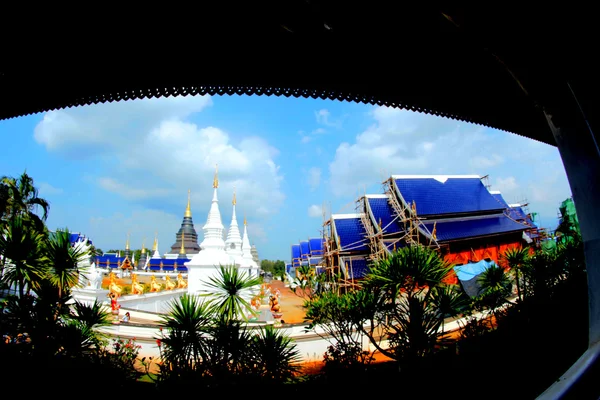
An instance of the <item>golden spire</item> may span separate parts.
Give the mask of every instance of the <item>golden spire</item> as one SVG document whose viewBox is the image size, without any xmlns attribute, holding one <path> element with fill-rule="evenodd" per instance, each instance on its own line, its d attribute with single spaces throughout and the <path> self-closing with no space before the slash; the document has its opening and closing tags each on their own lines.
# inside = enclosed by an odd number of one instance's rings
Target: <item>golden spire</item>
<svg viewBox="0 0 600 400">
<path fill-rule="evenodd" d="M 236 196 L 235 187 L 234 185 L 233 198 L 232 203 L 235 207 L 236 203 Z"/>
<path fill-rule="evenodd" d="M 157 251 L 157 232 L 155 232 L 155 237 L 154 241 L 153 248 L 152 250 L 155 251 Z"/>
<path fill-rule="evenodd" d="M 143 239 L 142 250 L 142 254 L 145 253 L 145 236 Z"/>
<path fill-rule="evenodd" d="M 130 234 L 128 231 L 126 245 L 126 250 L 129 250 L 130 249 L 129 240 Z"/>
<path fill-rule="evenodd" d="M 181 254 L 185 254 L 184 243 L 185 238 L 184 236 L 184 232 L 182 232 L 181 243 L 180 255 Z"/>
<path fill-rule="evenodd" d="M 213 188 L 218 188 L 218 164 L 216 164 L 215 174 L 214 177 L 213 184 Z"/>
<path fill-rule="evenodd" d="M 185 212 L 184 217 L 192 217 L 190 203 L 190 191 L 188 188 L 188 198 L 187 207 Z"/>
<path fill-rule="evenodd" d="M 244 226 L 248 225 L 247 224 L 246 216 L 244 214 Z"/>
</svg>

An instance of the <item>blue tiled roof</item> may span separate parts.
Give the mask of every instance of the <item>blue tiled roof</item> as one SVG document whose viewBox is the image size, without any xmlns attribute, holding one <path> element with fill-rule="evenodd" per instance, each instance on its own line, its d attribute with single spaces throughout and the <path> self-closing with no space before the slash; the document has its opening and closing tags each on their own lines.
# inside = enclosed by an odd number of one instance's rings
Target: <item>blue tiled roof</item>
<svg viewBox="0 0 600 400">
<path fill-rule="evenodd" d="M 311 256 L 320 255 L 324 254 L 323 253 L 324 244 L 324 239 L 322 238 L 312 238 L 310 239 L 309 240 L 309 251 Z"/>
<path fill-rule="evenodd" d="M 447 241 L 475 237 L 517 231 L 522 231 L 528 228 L 525 225 L 518 223 L 503 215 L 495 215 L 482 218 L 441 222 L 438 221 L 436 228 L 436 236 L 438 241 Z M 423 223 L 431 233 L 433 230 L 433 222 Z"/>
<path fill-rule="evenodd" d="M 504 208 L 508 208 L 509 207 L 508 205 L 501 194 L 499 193 L 492 193 L 492 195 L 497 202 Z"/>
<path fill-rule="evenodd" d="M 322 260 L 322 257 L 310 257 L 308 260 L 310 265 L 314 266 L 315 265 L 319 264 Z"/>
<path fill-rule="evenodd" d="M 297 264 L 297 261 L 301 258 L 300 249 L 300 245 L 298 244 L 293 244 L 291 247 L 291 259 L 292 263 L 295 263 L 295 260 Z"/>
<path fill-rule="evenodd" d="M 535 225 L 531 219 L 524 211 L 521 207 L 514 207 L 508 209 L 508 213 L 509 217 L 515 220 L 520 221 L 524 221 L 531 225 L 533 227 L 535 227 Z"/>
<path fill-rule="evenodd" d="M 309 242 L 307 241 L 301 241 L 300 244 L 300 248 L 301 258 L 303 259 L 307 259 L 310 253 L 309 244 Z"/>
<path fill-rule="evenodd" d="M 368 241 L 365 237 L 366 233 L 361 221 L 360 218 L 340 218 L 338 219 L 334 219 L 336 234 L 339 240 L 339 242 L 342 251 L 365 251 L 369 249 L 367 245 Z"/>
<path fill-rule="evenodd" d="M 373 224 L 378 225 L 381 219 L 381 225 L 384 232 L 389 234 L 396 233 L 403 231 L 401 226 L 397 219 L 395 221 L 394 211 L 386 198 L 367 198 L 369 206 L 375 220 Z"/>
<path fill-rule="evenodd" d="M 287 273 L 291 273 L 292 271 L 292 265 L 290 264 L 286 264 L 286 271 Z"/>
<path fill-rule="evenodd" d="M 367 260 L 363 258 L 359 259 L 355 259 L 349 260 L 350 259 L 345 260 L 346 265 L 347 267 L 348 279 L 359 279 L 364 277 L 370 270 L 367 263 Z"/>
<path fill-rule="evenodd" d="M 394 180 L 402 196 L 409 205 L 415 201 L 418 216 L 474 212 L 483 211 L 500 210 L 504 208 L 489 192 L 479 178 L 449 178 L 443 183 L 433 178 L 399 178 Z"/>
</svg>

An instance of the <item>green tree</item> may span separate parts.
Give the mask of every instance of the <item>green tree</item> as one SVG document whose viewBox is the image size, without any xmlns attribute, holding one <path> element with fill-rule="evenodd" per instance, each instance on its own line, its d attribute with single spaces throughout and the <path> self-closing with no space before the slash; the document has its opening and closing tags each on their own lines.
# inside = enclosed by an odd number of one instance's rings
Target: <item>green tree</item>
<svg viewBox="0 0 600 400">
<path fill-rule="evenodd" d="M 181 380 L 191 379 L 200 375 L 204 372 L 203 360 L 207 359 L 209 352 L 207 335 L 213 316 L 213 309 L 204 298 L 186 293 L 170 302 L 167 313 L 161 316 L 161 330 L 163 334 L 158 343 L 160 347 L 162 363 L 161 367 L 162 381 L 166 383 Z"/>
<path fill-rule="evenodd" d="M 331 375 L 341 370 L 345 373 L 359 370 L 372 361 L 373 353 L 363 350 L 362 335 L 363 326 L 374 317 L 376 301 L 374 294 L 368 291 L 361 290 L 359 291 L 350 291 L 340 295 L 332 291 L 326 291 L 312 299 L 305 301 L 304 307 L 306 311 L 305 319 L 309 324 L 306 330 L 314 332 L 330 343 L 325 358 L 327 373 Z"/>
<path fill-rule="evenodd" d="M 219 273 L 215 276 L 211 276 L 206 284 L 213 290 L 208 294 L 210 303 L 215 309 L 215 313 L 223 315 L 226 320 L 248 320 L 248 316 L 252 311 L 251 305 L 249 301 L 253 295 L 256 295 L 263 280 L 257 277 L 251 277 L 247 271 L 243 271 L 233 265 L 219 266 Z"/>
<path fill-rule="evenodd" d="M 515 275 L 515 281 L 517 289 L 517 295 L 519 300 L 522 300 L 521 286 L 522 274 L 521 270 L 526 263 L 528 258 L 529 252 L 529 248 L 514 248 L 506 250 L 501 256 L 501 259 L 505 260 L 508 266 Z"/>
<path fill-rule="evenodd" d="M 439 306 L 442 302 L 436 299 L 442 292 L 435 289 L 445 286 L 444 280 L 448 277 L 452 269 L 443 259 L 436 250 L 420 245 L 403 247 L 388 257 L 373 264 L 362 285 L 362 290 L 370 291 L 377 296 L 376 311 L 370 322 L 370 328 L 362 330 L 377 349 L 390 358 L 412 365 L 420 358 L 432 353 L 441 335 L 441 325 L 444 319 Z M 388 337 L 389 344 L 387 348 L 381 348 L 375 331 Z"/>
<path fill-rule="evenodd" d="M 493 264 L 480 274 L 477 279 L 477 282 L 480 286 L 479 297 L 478 301 L 482 304 L 483 307 L 489 309 L 497 318 L 499 308 L 505 304 L 512 293 L 512 280 L 506 271 L 501 267 L 495 264 Z"/>
<path fill-rule="evenodd" d="M 253 357 L 251 365 L 253 372 L 263 381 L 269 383 L 283 383 L 291 381 L 300 369 L 301 355 L 295 344 L 291 338 L 280 331 L 275 329 L 270 325 L 266 325 L 255 335 L 251 338 L 251 353 Z"/>
<path fill-rule="evenodd" d="M 86 274 L 88 269 L 81 264 L 89 258 L 89 251 L 79 247 L 72 246 L 70 242 L 70 233 L 67 228 L 51 233 L 45 245 L 45 251 L 47 266 L 47 273 L 46 278 L 52 287 L 56 288 L 56 300 L 60 307 L 64 307 L 70 296 L 72 288 L 79 286 L 81 287 L 80 274 Z"/>
<path fill-rule="evenodd" d="M 9 286 L 15 285 L 19 295 L 22 297 L 32 289 L 31 283 L 38 281 L 44 277 L 46 273 L 46 256 L 44 253 L 45 237 L 39 230 L 34 228 L 24 217 L 18 215 L 6 222 L 4 230 L 0 236 L 0 253 L 3 257 L 5 261 L 4 269 L 1 281 Z"/>
<path fill-rule="evenodd" d="M 50 206 L 48 201 L 38 196 L 38 190 L 34 185 L 34 180 L 24 171 L 17 179 L 5 176 L 1 178 L 2 185 L 5 186 L 5 191 L 8 191 L 8 208 L 5 217 L 13 218 L 19 215 L 25 217 L 33 222 L 38 230 L 42 231 L 44 228 L 44 222 L 47 218 Z M 41 219 L 36 213 L 40 208 L 42 212 Z"/>
</svg>

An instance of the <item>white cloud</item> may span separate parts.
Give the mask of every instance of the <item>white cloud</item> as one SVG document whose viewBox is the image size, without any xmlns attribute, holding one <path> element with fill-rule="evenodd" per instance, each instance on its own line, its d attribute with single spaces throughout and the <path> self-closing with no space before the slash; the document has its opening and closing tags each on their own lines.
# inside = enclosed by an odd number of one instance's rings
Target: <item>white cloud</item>
<svg viewBox="0 0 600 400">
<path fill-rule="evenodd" d="M 45 182 L 41 182 L 38 187 L 40 197 L 55 195 L 61 194 L 63 193 L 63 189 L 54 187 L 50 184 Z"/>
<path fill-rule="evenodd" d="M 312 218 L 321 218 L 322 216 L 322 207 L 318 205 L 311 205 L 308 209 L 308 216 Z"/>
<path fill-rule="evenodd" d="M 215 127 L 200 128 L 192 123 L 170 120 L 162 123 L 150 133 L 134 152 L 133 157 L 124 156 L 123 160 L 132 179 L 128 180 L 135 189 L 142 190 L 146 188 L 133 179 L 141 170 L 146 175 L 153 177 L 155 184 L 168 185 L 172 187 L 171 193 L 181 193 L 181 197 L 191 188 L 192 201 L 196 203 L 201 202 L 200 207 L 208 207 L 212 194 L 212 185 L 216 165 L 218 165 L 219 199 L 230 202 L 235 188 L 238 205 L 238 210 L 252 210 L 252 214 L 264 215 L 276 213 L 285 198 L 280 186 L 283 179 L 279 166 L 273 161 L 279 152 L 260 137 L 248 137 L 237 143 L 232 143 L 227 133 Z"/>
<path fill-rule="evenodd" d="M 187 190 L 191 189 L 193 207 L 204 209 L 210 207 L 213 178 L 216 163 L 219 168 L 219 197 L 226 202 L 231 201 L 234 185 L 237 193 L 238 209 L 248 210 L 248 219 L 277 213 L 285 197 L 280 187 L 283 176 L 275 160 L 280 152 L 260 137 L 245 137 L 233 143 L 229 134 L 214 126 L 200 127 L 183 119 L 213 104 L 209 96 L 140 100 L 69 109 L 47 113 L 35 129 L 35 139 L 50 151 L 56 151 L 68 156 L 77 152 L 82 157 L 95 156 L 102 174 L 92 178 L 104 190 L 150 208 L 179 206 L 187 198 Z"/>
<path fill-rule="evenodd" d="M 307 180 L 310 187 L 313 191 L 317 189 L 320 184 L 321 178 L 321 169 L 316 167 L 313 167 L 308 170 Z"/>
<path fill-rule="evenodd" d="M 330 111 L 326 109 L 321 109 L 315 112 L 316 122 L 325 126 L 337 128 L 341 128 L 342 124 L 342 119 L 332 119 Z M 313 133 L 324 133 L 324 130 L 318 132 L 314 131 Z"/>
<path fill-rule="evenodd" d="M 503 158 L 497 154 L 493 154 L 489 156 L 474 156 L 470 161 L 470 165 L 474 168 L 482 170 L 491 167 L 501 164 L 503 162 Z"/>
<path fill-rule="evenodd" d="M 164 120 L 184 118 L 194 113 L 199 112 L 213 103 L 210 96 L 184 96 L 169 98 L 157 98 L 116 102 L 92 105 L 47 112 L 40 123 L 34 129 L 34 139 L 48 150 L 65 154 L 71 157 L 87 158 L 101 154 L 108 151 L 118 151 L 123 148 L 130 150 L 129 146 L 133 145 L 151 129 Z"/>
<path fill-rule="evenodd" d="M 370 114 L 374 122 L 350 141 L 339 144 L 329 165 L 328 185 L 335 196 L 353 197 L 363 192 L 365 187 L 374 188 L 377 193 L 381 192 L 380 183 L 392 174 L 464 174 L 489 175 L 497 186 L 491 189 L 502 191 L 507 201 L 513 198 L 531 198 L 531 210 L 553 216 L 555 210 L 542 204 L 542 197 L 553 200 L 560 198 L 559 202 L 570 195 L 567 181 L 558 152 L 555 147 L 539 143 L 517 135 L 455 120 L 410 111 L 384 107 L 374 107 Z M 554 182 L 544 178 L 553 174 L 548 171 L 557 171 Z"/>
<path fill-rule="evenodd" d="M 312 136 L 302 136 L 301 141 L 302 144 L 305 144 L 310 142 L 312 138 L 310 137 Z"/>
<path fill-rule="evenodd" d="M 510 177 L 505 178 L 501 178 L 501 177 L 496 178 L 496 182 L 495 187 L 502 193 L 514 193 L 514 192 L 519 186 L 516 181 L 515 177 L 510 176 Z"/>
</svg>

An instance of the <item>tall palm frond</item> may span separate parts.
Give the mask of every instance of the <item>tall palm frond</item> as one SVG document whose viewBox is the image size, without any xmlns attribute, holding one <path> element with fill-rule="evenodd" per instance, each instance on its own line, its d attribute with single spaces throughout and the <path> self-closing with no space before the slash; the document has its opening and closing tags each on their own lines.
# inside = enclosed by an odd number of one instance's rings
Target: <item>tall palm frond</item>
<svg viewBox="0 0 600 400">
<path fill-rule="evenodd" d="M 89 257 L 88 251 L 72 246 L 68 229 L 64 230 L 58 230 L 50 235 L 47 241 L 46 248 L 46 256 L 48 268 L 48 272 L 47 279 L 58 289 L 58 297 L 62 298 L 70 292 L 72 288 L 83 285 L 80 279 L 80 274 L 87 272 L 86 268 L 79 265 Z"/>
<path fill-rule="evenodd" d="M 267 325 L 260 330 L 258 335 L 255 335 L 252 341 L 252 350 L 254 357 L 254 364 L 260 377 L 270 382 L 285 382 L 293 378 L 296 373 L 300 370 L 301 355 L 296 345 L 290 337 L 275 329 L 271 325 Z"/>
<path fill-rule="evenodd" d="M 47 272 L 46 263 L 47 259 L 44 253 L 44 235 L 37 230 L 32 228 L 22 217 L 18 216 L 7 221 L 3 234 L 0 234 L 0 253 L 6 262 L 2 278 L 2 281 L 8 285 L 16 285 L 19 295 L 22 296 L 31 289 L 33 283 L 45 277 Z"/>
<path fill-rule="evenodd" d="M 247 271 L 241 271 L 234 265 L 228 266 L 220 266 L 218 276 L 211 276 L 206 284 L 212 289 L 212 293 L 208 294 L 210 301 L 216 312 L 222 315 L 229 320 L 238 319 L 247 320 L 249 314 L 252 310 L 249 300 L 258 290 L 262 282 L 261 278 L 255 277 L 251 277 Z"/>
<path fill-rule="evenodd" d="M 505 261 L 508 265 L 515 275 L 515 283 L 516 283 L 518 299 L 522 300 L 521 282 L 522 278 L 521 279 L 522 272 L 521 270 L 527 261 L 529 253 L 529 248 L 512 248 L 507 250 L 501 255 L 501 259 Z"/>
<path fill-rule="evenodd" d="M 201 364 L 207 353 L 207 332 L 213 320 L 212 310 L 208 303 L 199 297 L 185 293 L 179 298 L 172 301 L 166 314 L 162 315 L 161 328 L 165 330 L 164 336 L 158 339 L 165 345 L 162 354 L 163 360 L 173 368 L 180 370 L 192 370 Z"/>
</svg>

